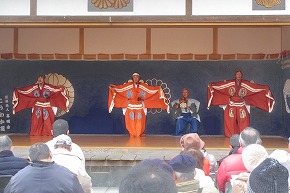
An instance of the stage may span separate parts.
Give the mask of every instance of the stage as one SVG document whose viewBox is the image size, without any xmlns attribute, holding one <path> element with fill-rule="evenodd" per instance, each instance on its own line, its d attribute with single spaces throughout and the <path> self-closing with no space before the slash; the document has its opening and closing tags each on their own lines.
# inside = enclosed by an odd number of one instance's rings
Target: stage
<svg viewBox="0 0 290 193">
<path fill-rule="evenodd" d="M 72 141 L 80 146 L 84 152 L 87 160 L 100 160 L 102 156 L 106 160 L 124 160 L 126 156 L 130 152 L 135 152 L 139 153 L 135 156 L 135 160 L 142 160 L 142 158 L 138 159 L 138 155 L 142 152 L 163 152 L 156 155 L 159 158 L 167 159 L 168 154 L 162 155 L 167 152 L 179 153 L 181 149 L 179 143 L 180 137 L 165 135 L 148 135 L 140 138 L 132 137 L 131 138 L 127 135 L 89 135 L 71 135 Z M 202 135 L 201 138 L 205 143 L 205 149 L 215 155 L 223 152 L 226 153 L 229 151 L 229 138 L 218 135 Z M 22 157 L 26 149 L 27 151 L 31 145 L 38 142 L 46 142 L 53 138 L 49 136 L 33 136 L 17 134 L 11 134 L 10 137 L 12 139 L 15 150 L 20 150 Z M 280 136 L 262 136 L 262 144 L 268 151 L 272 151 L 276 149 L 287 149 L 288 145 L 288 139 Z M 108 152 L 110 151 L 119 152 L 120 158 L 114 157 L 113 159 L 109 153 L 105 157 L 103 152 Z M 127 152 L 124 156 L 122 152 Z M 93 152 L 97 155 L 92 156 Z M 128 156 L 129 161 L 131 160 Z"/>
</svg>

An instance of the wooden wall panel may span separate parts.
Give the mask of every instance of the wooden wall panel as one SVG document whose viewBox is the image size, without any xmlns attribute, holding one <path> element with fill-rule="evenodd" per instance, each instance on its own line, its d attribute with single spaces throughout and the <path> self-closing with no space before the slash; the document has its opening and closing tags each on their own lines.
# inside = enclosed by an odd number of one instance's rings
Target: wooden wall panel
<svg viewBox="0 0 290 193">
<path fill-rule="evenodd" d="M 219 54 L 241 53 L 245 54 L 262 53 L 281 53 L 281 28 L 279 27 L 273 28 L 219 28 L 219 34 L 218 32 L 219 42 Z"/>
<path fill-rule="evenodd" d="M 282 27 L 282 50 L 290 50 L 290 26 L 284 26 L 286 27 Z"/>
<path fill-rule="evenodd" d="M 14 40 L 13 42 L 14 35 L 13 31 L 14 32 L 13 28 L 0 28 L 0 53 L 13 53 L 13 44 Z"/>
<path fill-rule="evenodd" d="M 18 53 L 40 53 L 44 54 L 55 53 L 69 54 L 74 53 L 79 53 L 79 28 L 20 28 L 18 34 L 19 32 L 19 38 Z"/>
<path fill-rule="evenodd" d="M 212 28 L 153 28 L 152 31 L 152 53 L 174 53 L 179 54 L 184 53 L 205 54 L 209 54 L 213 52 L 213 32 Z"/>
<path fill-rule="evenodd" d="M 85 48 L 85 54 L 96 54 L 100 53 L 115 54 L 123 53 L 132 54 L 137 54 L 146 53 L 146 28 L 85 28 L 85 38 L 84 42 Z"/>
</svg>

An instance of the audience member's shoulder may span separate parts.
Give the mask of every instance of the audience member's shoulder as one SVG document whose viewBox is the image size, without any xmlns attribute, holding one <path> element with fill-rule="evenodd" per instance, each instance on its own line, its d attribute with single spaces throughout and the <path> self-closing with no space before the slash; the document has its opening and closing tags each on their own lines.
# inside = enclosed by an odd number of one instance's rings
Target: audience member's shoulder
<svg viewBox="0 0 290 193">
<path fill-rule="evenodd" d="M 240 153 L 236 153 L 238 154 L 233 154 L 229 155 L 222 160 L 221 164 L 233 164 L 236 162 L 234 161 L 241 160 L 242 162 L 242 154 Z"/>
<path fill-rule="evenodd" d="M 55 167 L 55 169 L 59 171 L 58 174 L 69 175 L 71 176 L 76 175 L 74 174 L 67 168 L 63 166 L 56 163 L 55 164 L 54 162 L 53 167 Z"/>
</svg>

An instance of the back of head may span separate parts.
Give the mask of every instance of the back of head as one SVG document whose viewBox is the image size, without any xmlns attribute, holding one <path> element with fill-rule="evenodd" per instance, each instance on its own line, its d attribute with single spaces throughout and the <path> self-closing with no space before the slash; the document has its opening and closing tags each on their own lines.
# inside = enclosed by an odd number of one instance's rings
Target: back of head
<svg viewBox="0 0 290 193">
<path fill-rule="evenodd" d="M 260 135 L 258 131 L 258 130 L 255 129 L 251 127 L 247 127 L 241 132 L 240 137 L 240 145 L 244 147 L 245 147 L 251 144 L 261 144 L 262 140 L 261 141 Z"/>
<path fill-rule="evenodd" d="M 173 170 L 171 166 L 163 161 L 164 160 L 158 159 L 145 159 L 140 162 L 141 164 L 153 167 L 157 167 L 162 169 L 166 172 L 171 175 L 173 175 Z"/>
<path fill-rule="evenodd" d="M 52 126 L 53 128 L 53 136 L 56 137 L 62 134 L 66 135 L 69 129 L 69 126 L 67 121 L 62 119 L 59 119 L 55 121 Z"/>
<path fill-rule="evenodd" d="M 201 169 L 203 169 L 203 163 L 204 157 L 203 153 L 199 150 L 194 149 L 190 148 L 192 149 L 185 149 L 180 152 L 180 154 L 184 154 L 192 156 L 194 159 L 195 157 L 196 163 L 197 163 L 196 168 Z"/>
<path fill-rule="evenodd" d="M 168 162 L 168 163 L 173 169 L 177 177 L 179 182 L 189 181 L 194 179 L 195 175 L 196 161 L 192 156 L 184 154 L 179 154 Z"/>
<path fill-rule="evenodd" d="M 29 150 L 29 156 L 31 161 L 34 162 L 41 161 L 47 159 L 51 158 L 50 157 L 50 151 L 48 147 L 45 143 L 36 143 L 32 145 Z"/>
<path fill-rule="evenodd" d="M 122 180 L 119 187 L 119 193 L 177 193 L 177 191 L 175 183 L 173 179 L 173 176 L 169 174 L 169 173 L 158 167 L 153 167 L 149 165 L 143 164 L 139 164 L 135 166 L 134 166 L 130 169 L 128 173 Z"/>
<path fill-rule="evenodd" d="M 247 170 L 251 172 L 252 170 L 268 157 L 268 153 L 266 149 L 262 146 L 258 144 L 251 144 L 244 149 L 242 153 L 242 159 L 245 166 Z"/>
<path fill-rule="evenodd" d="M 248 193 L 288 193 L 288 170 L 283 166 L 275 159 L 271 158 L 267 158 L 251 172 L 248 182 Z"/>
<path fill-rule="evenodd" d="M 230 139 L 230 144 L 233 148 L 238 147 L 240 146 L 239 139 L 240 136 L 237 134 L 235 134 L 231 136 Z"/>
<path fill-rule="evenodd" d="M 2 136 L 0 136 L 0 151 L 9 150 L 11 150 L 12 144 L 12 140 L 6 135 Z"/>
</svg>

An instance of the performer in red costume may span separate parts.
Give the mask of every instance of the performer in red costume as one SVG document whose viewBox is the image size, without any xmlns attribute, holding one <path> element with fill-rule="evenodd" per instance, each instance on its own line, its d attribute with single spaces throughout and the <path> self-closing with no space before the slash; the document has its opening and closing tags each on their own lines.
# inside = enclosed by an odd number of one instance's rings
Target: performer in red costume
<svg viewBox="0 0 290 193">
<path fill-rule="evenodd" d="M 65 91 L 64 87 L 55 86 L 48 84 L 44 83 L 44 75 L 39 75 L 37 79 L 37 83 L 26 87 L 15 89 L 13 93 L 13 114 L 14 114 L 24 109 L 28 108 L 32 108 L 31 127 L 30 131 L 30 135 L 35 136 L 40 136 L 44 135 L 48 136 L 52 135 L 52 125 L 54 121 L 54 117 L 57 111 L 57 108 L 62 108 L 60 109 L 68 110 L 69 101 Z"/>
<path fill-rule="evenodd" d="M 159 108 L 166 109 L 169 113 L 169 105 L 167 100 L 161 87 L 159 86 L 148 86 L 140 77 L 139 73 L 134 73 L 131 80 L 124 84 L 120 85 L 109 85 L 108 108 L 110 113 L 114 107 L 119 108 L 123 108 L 123 113 L 125 116 L 125 122 L 127 130 L 129 131 L 130 137 L 139 137 L 144 135 L 146 120 L 147 108 Z"/>
<path fill-rule="evenodd" d="M 226 137 L 230 137 L 234 134 L 240 134 L 242 130 L 250 125 L 250 106 L 254 106 L 268 112 L 272 111 L 275 101 L 271 93 L 269 86 L 265 85 L 256 84 L 252 81 L 242 80 L 243 75 L 241 70 L 235 71 L 235 80 L 229 80 L 221 82 L 211 83 L 208 86 L 208 110 L 210 106 L 215 106 L 220 105 L 224 110 L 224 133 Z"/>
</svg>

